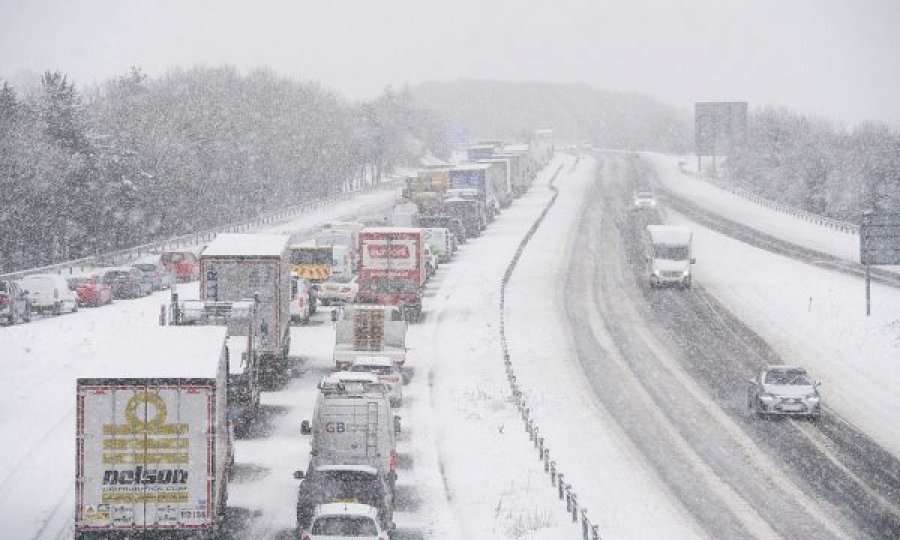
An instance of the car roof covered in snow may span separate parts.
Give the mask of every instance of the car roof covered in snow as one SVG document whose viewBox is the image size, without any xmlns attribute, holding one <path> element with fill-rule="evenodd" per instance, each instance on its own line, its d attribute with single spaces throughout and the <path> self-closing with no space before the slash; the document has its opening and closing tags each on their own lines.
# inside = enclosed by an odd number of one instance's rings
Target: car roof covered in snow
<svg viewBox="0 0 900 540">
<path fill-rule="evenodd" d="M 340 465 L 322 465 L 315 468 L 315 471 L 320 472 L 341 472 L 345 471 L 352 472 L 361 472 L 373 475 L 376 475 L 378 471 L 375 467 L 368 465 L 358 465 L 342 464 Z"/>
<path fill-rule="evenodd" d="M 422 233 L 424 229 L 411 227 L 371 227 L 363 229 L 362 234 L 393 234 L 397 233 L 406 234 L 415 234 Z"/>
<path fill-rule="evenodd" d="M 686 245 L 691 241 L 692 235 L 692 230 L 684 226 L 666 225 L 648 225 L 647 230 L 650 236 L 650 240 L 653 244 L 668 245 Z"/>
<path fill-rule="evenodd" d="M 91 359 L 78 368 L 78 377 L 101 379 L 114 378 L 123 379 L 216 378 L 227 333 L 225 326 L 158 326 L 134 325 L 113 333 L 95 333 L 90 339 L 86 339 L 79 344 L 79 351 L 73 351 L 74 357 Z"/>
<path fill-rule="evenodd" d="M 226 257 L 230 256 L 243 257 L 280 257 L 285 251 L 290 242 L 290 236 L 278 234 L 238 234 L 229 233 L 217 235 L 202 252 L 202 257 Z"/>
</svg>

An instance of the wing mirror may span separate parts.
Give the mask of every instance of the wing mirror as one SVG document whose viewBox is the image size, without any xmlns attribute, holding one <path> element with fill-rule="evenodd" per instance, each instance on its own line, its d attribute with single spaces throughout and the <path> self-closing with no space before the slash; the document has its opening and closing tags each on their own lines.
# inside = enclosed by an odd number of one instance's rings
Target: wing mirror
<svg viewBox="0 0 900 540">
<path fill-rule="evenodd" d="M 755 386 L 757 383 L 758 382 L 754 379 L 749 379 L 749 384 Z"/>
<path fill-rule="evenodd" d="M 401 433 L 401 417 L 399 416 L 394 416 L 394 429 L 395 435 L 400 435 Z"/>
<path fill-rule="evenodd" d="M 305 477 L 305 473 L 302 471 L 293 471 L 293 477 L 294 479 L 303 480 Z"/>
<path fill-rule="evenodd" d="M 819 387 L 821 384 L 822 383 L 818 380 L 815 380 L 813 384 L 814 387 Z"/>
<path fill-rule="evenodd" d="M 386 528 L 388 533 L 394 533 L 396 529 L 396 526 L 394 522 L 389 522 Z"/>
<path fill-rule="evenodd" d="M 338 320 L 338 313 L 337 309 L 332 309 L 331 312 L 331 321 L 333 322 L 337 322 Z"/>
<path fill-rule="evenodd" d="M 696 258 L 691 257 L 690 262 L 691 264 L 695 264 L 696 262 Z"/>
<path fill-rule="evenodd" d="M 304 435 L 310 435 L 311 433 L 311 429 L 310 422 L 307 420 L 303 420 L 301 424 L 301 434 Z"/>
</svg>

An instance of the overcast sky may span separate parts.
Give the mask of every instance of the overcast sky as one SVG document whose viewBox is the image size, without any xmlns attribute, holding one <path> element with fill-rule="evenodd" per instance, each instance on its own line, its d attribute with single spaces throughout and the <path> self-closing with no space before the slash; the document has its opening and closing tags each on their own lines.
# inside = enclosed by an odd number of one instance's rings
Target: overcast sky
<svg viewBox="0 0 900 540">
<path fill-rule="evenodd" d="M 689 110 L 694 101 L 751 101 L 751 106 L 778 105 L 852 124 L 869 119 L 886 120 L 900 128 L 900 0 L 731 1 L 721 0 L 666 1 L 632 0 L 290 0 L 279 1 L 181 0 L 0 0 L 0 77 L 19 82 L 23 72 L 62 71 L 81 86 L 125 73 L 135 64 L 152 77 L 162 75 L 169 67 L 230 64 L 244 70 L 265 66 L 291 77 L 317 80 L 352 99 L 375 96 L 388 85 L 458 78 L 583 82 L 603 89 L 640 91 Z"/>
</svg>

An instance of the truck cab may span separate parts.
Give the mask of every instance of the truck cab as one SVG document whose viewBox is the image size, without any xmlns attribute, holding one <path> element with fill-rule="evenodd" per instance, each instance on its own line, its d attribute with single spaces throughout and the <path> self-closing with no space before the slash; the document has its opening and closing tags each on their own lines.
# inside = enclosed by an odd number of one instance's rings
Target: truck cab
<svg viewBox="0 0 900 540">
<path fill-rule="evenodd" d="M 692 232 L 688 227 L 668 225 L 647 225 L 645 232 L 645 240 L 646 258 L 648 266 L 649 281 L 651 288 L 673 285 L 683 288 L 692 288 L 692 265 L 696 262 L 692 252 Z"/>
</svg>

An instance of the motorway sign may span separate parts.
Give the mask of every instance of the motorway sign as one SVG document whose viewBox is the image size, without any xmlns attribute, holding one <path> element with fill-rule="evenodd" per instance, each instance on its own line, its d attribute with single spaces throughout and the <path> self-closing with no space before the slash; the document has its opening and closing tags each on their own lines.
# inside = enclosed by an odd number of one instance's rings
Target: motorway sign
<svg viewBox="0 0 900 540">
<path fill-rule="evenodd" d="M 860 261 L 872 265 L 900 265 L 900 213 L 884 212 L 874 212 L 864 213 L 860 234 Z"/>
</svg>

